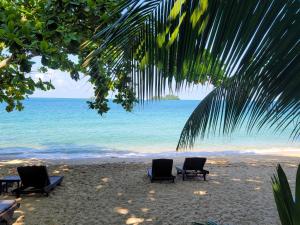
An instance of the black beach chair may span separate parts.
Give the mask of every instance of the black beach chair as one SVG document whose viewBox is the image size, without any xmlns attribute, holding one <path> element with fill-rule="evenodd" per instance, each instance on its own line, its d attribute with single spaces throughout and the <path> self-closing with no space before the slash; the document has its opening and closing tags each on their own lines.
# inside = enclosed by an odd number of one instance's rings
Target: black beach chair
<svg viewBox="0 0 300 225">
<path fill-rule="evenodd" d="M 183 181 L 187 177 L 197 177 L 202 176 L 206 181 L 206 175 L 209 174 L 209 171 L 203 169 L 207 159 L 206 158 L 194 157 L 192 158 L 186 158 L 184 162 L 183 167 L 176 167 L 177 172 L 177 176 L 178 174 L 182 174 Z"/>
<path fill-rule="evenodd" d="M 17 208 L 21 205 L 14 200 L 0 200 L 0 223 L 8 224 L 12 224 L 12 219 L 14 212 Z"/>
<path fill-rule="evenodd" d="M 46 194 L 46 196 L 48 196 L 50 191 L 56 187 L 58 185 L 60 185 L 63 179 L 63 176 L 48 176 L 47 168 L 44 166 L 27 166 L 23 167 L 18 167 L 17 170 L 21 179 L 21 187 L 18 188 L 13 191 L 19 198 L 20 194 L 39 193 Z"/>
<path fill-rule="evenodd" d="M 151 182 L 153 182 L 156 180 L 168 180 L 173 182 L 174 184 L 175 176 L 172 175 L 172 171 L 173 161 L 172 159 L 153 159 L 152 162 L 152 168 L 147 169 L 147 173 L 150 178 Z"/>
</svg>

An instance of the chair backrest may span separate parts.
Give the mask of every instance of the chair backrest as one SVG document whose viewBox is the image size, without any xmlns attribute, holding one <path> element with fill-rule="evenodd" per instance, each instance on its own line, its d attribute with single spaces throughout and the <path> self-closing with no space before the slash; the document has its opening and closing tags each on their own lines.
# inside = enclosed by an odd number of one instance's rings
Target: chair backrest
<svg viewBox="0 0 300 225">
<path fill-rule="evenodd" d="M 47 168 L 44 166 L 25 166 L 23 167 L 18 167 L 17 170 L 21 179 L 22 183 L 23 186 L 27 187 L 42 188 L 50 184 L 49 176 L 48 175 Z"/>
<path fill-rule="evenodd" d="M 153 177 L 167 177 L 172 176 L 173 159 L 153 159 L 152 162 L 152 173 Z"/>
<path fill-rule="evenodd" d="M 197 157 L 193 157 L 191 158 L 185 158 L 184 164 L 183 167 L 184 170 L 201 170 L 199 171 L 203 170 L 203 168 L 205 164 L 207 159 L 205 158 Z"/>
</svg>

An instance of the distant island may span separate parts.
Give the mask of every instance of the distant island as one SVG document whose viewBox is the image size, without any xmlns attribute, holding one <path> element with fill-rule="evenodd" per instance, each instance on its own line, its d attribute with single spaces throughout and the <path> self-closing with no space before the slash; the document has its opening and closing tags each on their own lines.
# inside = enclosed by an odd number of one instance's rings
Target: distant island
<svg viewBox="0 0 300 225">
<path fill-rule="evenodd" d="M 173 95 L 167 95 L 163 97 L 154 96 L 152 99 L 155 100 L 179 100 L 181 99 L 177 96 Z"/>
</svg>

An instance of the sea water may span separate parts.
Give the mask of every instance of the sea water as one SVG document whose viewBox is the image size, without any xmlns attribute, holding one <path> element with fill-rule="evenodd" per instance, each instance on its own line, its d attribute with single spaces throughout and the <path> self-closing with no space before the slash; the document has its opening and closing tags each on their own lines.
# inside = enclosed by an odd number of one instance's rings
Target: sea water
<svg viewBox="0 0 300 225">
<path fill-rule="evenodd" d="M 87 99 L 61 99 L 33 98 L 24 101 L 25 109 L 20 112 L 15 111 L 10 113 L 6 113 L 4 104 L 0 105 L 0 158 L 26 158 L 59 159 L 113 157 L 157 157 L 183 155 L 223 155 L 242 154 L 293 153 L 300 154 L 300 141 L 289 139 L 291 128 L 280 134 L 274 134 L 273 130 L 266 129 L 248 134 L 245 129 L 238 130 L 229 136 L 218 135 L 204 140 L 197 139 L 194 148 L 186 152 L 175 152 L 182 128 L 188 118 L 200 101 L 192 100 L 171 100 L 147 102 L 143 105 L 137 105 L 132 112 L 127 112 L 120 106 L 110 102 L 110 111 L 102 117 L 96 111 L 89 109 L 86 103 Z"/>
</svg>

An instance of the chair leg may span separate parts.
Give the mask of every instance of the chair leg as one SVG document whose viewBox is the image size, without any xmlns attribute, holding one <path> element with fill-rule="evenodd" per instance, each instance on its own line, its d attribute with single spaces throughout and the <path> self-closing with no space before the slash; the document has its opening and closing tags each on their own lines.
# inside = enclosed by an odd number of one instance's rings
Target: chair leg
<svg viewBox="0 0 300 225">
<path fill-rule="evenodd" d="M 204 181 L 206 181 L 206 174 L 204 174 L 203 177 L 204 177 Z"/>
<path fill-rule="evenodd" d="M 11 225 L 13 222 L 11 218 L 8 218 L 4 221 L 6 225 Z"/>
<path fill-rule="evenodd" d="M 20 191 L 18 190 L 14 193 L 16 193 L 16 198 L 19 198 L 20 196 Z"/>
<path fill-rule="evenodd" d="M 3 222 L 7 225 L 11 225 L 13 222 L 13 217 L 12 219 L 14 211 L 10 211 L 4 216 L 3 221 L 0 222 Z"/>
</svg>

